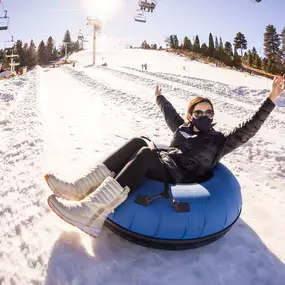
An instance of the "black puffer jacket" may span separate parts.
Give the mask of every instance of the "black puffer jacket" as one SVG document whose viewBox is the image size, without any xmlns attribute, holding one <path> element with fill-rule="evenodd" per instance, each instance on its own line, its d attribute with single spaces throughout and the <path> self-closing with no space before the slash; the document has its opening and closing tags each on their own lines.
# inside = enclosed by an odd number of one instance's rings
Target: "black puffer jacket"
<svg viewBox="0 0 285 285">
<path fill-rule="evenodd" d="M 270 99 L 266 99 L 255 114 L 248 120 L 226 135 L 213 129 L 207 133 L 195 133 L 191 125 L 184 125 L 184 121 L 169 101 L 162 95 L 156 98 L 157 103 L 164 115 L 167 124 L 174 134 L 168 151 L 160 154 L 170 174 L 172 182 L 181 183 L 187 183 L 203 181 L 211 173 L 213 169 L 221 159 L 225 155 L 231 152 L 245 143 L 256 134 L 266 119 L 275 107 L 275 105 Z"/>
</svg>

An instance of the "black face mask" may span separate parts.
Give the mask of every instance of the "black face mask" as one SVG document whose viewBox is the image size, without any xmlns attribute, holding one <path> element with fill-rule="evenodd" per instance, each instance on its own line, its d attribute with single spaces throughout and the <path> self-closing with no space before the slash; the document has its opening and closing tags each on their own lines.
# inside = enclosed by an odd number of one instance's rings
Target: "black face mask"
<svg viewBox="0 0 285 285">
<path fill-rule="evenodd" d="M 197 129 L 203 133 L 210 131 L 213 120 L 206 116 L 204 116 L 198 119 L 194 117 L 192 119 L 192 125 L 196 127 Z"/>
</svg>

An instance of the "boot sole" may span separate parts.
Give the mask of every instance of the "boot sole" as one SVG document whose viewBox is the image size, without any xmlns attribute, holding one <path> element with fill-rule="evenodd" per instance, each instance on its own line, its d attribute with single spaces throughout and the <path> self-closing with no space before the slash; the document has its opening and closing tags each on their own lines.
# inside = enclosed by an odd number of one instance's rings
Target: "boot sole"
<svg viewBox="0 0 285 285">
<path fill-rule="evenodd" d="M 52 211 L 60 218 L 64 221 L 73 226 L 79 229 L 83 232 L 94 238 L 100 237 L 99 236 L 101 229 L 93 229 L 93 230 L 90 234 L 90 227 L 88 227 L 84 225 L 71 220 L 64 215 L 55 210 L 57 208 L 55 207 L 54 207 L 49 197 L 47 201 L 47 202 Z"/>
</svg>

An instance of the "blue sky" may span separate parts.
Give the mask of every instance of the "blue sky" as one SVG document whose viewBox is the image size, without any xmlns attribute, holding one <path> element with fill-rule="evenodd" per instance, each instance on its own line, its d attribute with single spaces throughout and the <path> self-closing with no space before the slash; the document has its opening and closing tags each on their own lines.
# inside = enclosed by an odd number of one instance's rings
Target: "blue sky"
<svg viewBox="0 0 285 285">
<path fill-rule="evenodd" d="M 10 17 L 10 25 L 9 32 L 5 31 L 0 32 L 0 42 L 2 46 L 5 41 L 10 39 L 10 32 L 15 40 L 20 39 L 27 42 L 33 38 L 37 45 L 42 39 L 46 41 L 50 35 L 60 44 L 67 29 L 71 31 L 72 37 L 76 37 L 80 28 L 91 36 L 91 28 L 86 27 L 86 17 L 92 15 L 104 17 L 104 30 L 105 36 L 113 44 L 121 45 L 126 44 L 138 45 L 144 40 L 164 45 L 164 39 L 171 34 L 177 34 L 180 40 L 186 35 L 192 39 L 198 33 L 201 43 L 205 40 L 208 44 L 208 36 L 210 31 L 215 36 L 222 36 L 223 42 L 228 41 L 232 42 L 237 32 L 244 33 L 248 41 L 248 48 L 256 47 L 258 51 L 263 52 L 263 34 L 267 24 L 273 24 L 280 33 L 285 25 L 284 17 L 285 5 L 285 0 L 263 0 L 259 5 L 248 0 L 158 0 L 157 10 L 152 14 L 147 12 L 147 24 L 134 22 L 133 18 L 136 13 L 137 0 L 21 0 L 4 0 L 4 5 Z"/>
</svg>

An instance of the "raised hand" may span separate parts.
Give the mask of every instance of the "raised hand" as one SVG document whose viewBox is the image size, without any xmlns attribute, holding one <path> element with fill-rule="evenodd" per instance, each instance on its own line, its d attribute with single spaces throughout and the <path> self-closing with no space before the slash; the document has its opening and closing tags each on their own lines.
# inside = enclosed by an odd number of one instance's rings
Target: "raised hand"
<svg viewBox="0 0 285 285">
<path fill-rule="evenodd" d="M 162 89 L 158 87 L 160 86 L 156 86 L 155 92 L 155 96 L 157 97 L 161 95 L 162 95 Z"/>
<path fill-rule="evenodd" d="M 285 84 L 284 79 L 285 81 L 285 75 L 281 76 L 279 76 L 274 78 L 272 85 L 272 89 L 269 95 L 269 98 L 273 101 L 275 101 L 281 94 L 281 93 L 285 91 Z"/>
</svg>

